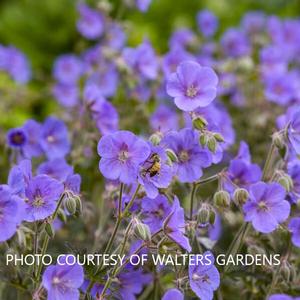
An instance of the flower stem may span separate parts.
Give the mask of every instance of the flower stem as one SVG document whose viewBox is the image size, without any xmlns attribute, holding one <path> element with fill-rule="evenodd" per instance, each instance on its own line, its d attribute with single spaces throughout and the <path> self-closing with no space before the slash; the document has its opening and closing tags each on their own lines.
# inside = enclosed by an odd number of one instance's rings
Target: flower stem
<svg viewBox="0 0 300 300">
<path fill-rule="evenodd" d="M 219 173 L 214 175 L 213 175 L 209 177 L 202 179 L 196 182 L 195 185 L 199 185 L 204 184 L 217 180 L 219 178 L 220 174 Z"/>
<path fill-rule="evenodd" d="M 271 163 L 273 159 L 276 147 L 274 143 L 272 141 L 272 143 L 269 150 L 264 167 L 263 169 L 262 180 L 265 181 L 268 179 L 269 172 L 270 166 L 271 168 Z"/>
<path fill-rule="evenodd" d="M 191 221 L 193 217 L 194 201 L 195 196 L 197 189 L 197 185 L 195 184 L 193 184 L 190 198 L 190 219 Z"/>
</svg>

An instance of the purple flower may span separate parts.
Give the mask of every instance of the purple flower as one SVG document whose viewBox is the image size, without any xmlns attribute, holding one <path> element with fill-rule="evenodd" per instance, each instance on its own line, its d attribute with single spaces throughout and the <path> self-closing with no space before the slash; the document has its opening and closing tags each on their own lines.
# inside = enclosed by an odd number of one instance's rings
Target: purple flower
<svg viewBox="0 0 300 300">
<path fill-rule="evenodd" d="M 57 58 L 54 64 L 53 73 L 54 78 L 61 83 L 66 84 L 75 84 L 80 77 L 82 73 L 82 64 L 80 60 L 75 56 L 70 54 L 66 54 L 61 56 Z"/>
<path fill-rule="evenodd" d="M 73 174 L 73 167 L 68 164 L 67 163 L 64 158 L 58 158 L 43 163 L 38 166 L 37 170 L 37 174 L 40 175 L 42 174 L 47 175 L 61 182 L 65 181 L 69 175 Z"/>
<path fill-rule="evenodd" d="M 119 131 L 106 135 L 100 139 L 98 146 L 98 153 L 101 157 L 99 165 L 100 171 L 106 178 L 114 180 L 118 179 L 124 183 L 132 183 L 136 181 L 139 169 L 139 165 L 143 163 L 146 160 L 150 153 L 150 147 L 146 142 L 140 139 L 132 133 L 128 131 Z"/>
<path fill-rule="evenodd" d="M 120 24 L 116 23 L 110 23 L 105 33 L 105 42 L 108 47 L 113 49 L 116 50 L 121 50 L 123 47 L 125 43 L 127 38 L 125 33 Z"/>
<path fill-rule="evenodd" d="M 24 215 L 24 202 L 17 196 L 12 194 L 9 188 L 4 185 L 0 185 L 0 242 L 3 242 L 11 238 L 15 233 L 19 224 L 20 224 L 23 219 Z"/>
<path fill-rule="evenodd" d="M 288 138 L 293 148 L 297 154 L 300 154 L 300 111 L 294 114 L 291 120 L 290 124 L 288 128 Z"/>
<path fill-rule="evenodd" d="M 47 290 L 47 300 L 58 300 L 62 299 L 75 300 L 79 300 L 80 294 L 79 289 L 82 284 L 84 280 L 84 272 L 82 266 L 78 265 L 79 264 L 69 265 L 65 264 L 62 257 L 60 260 L 60 264 L 48 266 L 43 275 L 42 282 L 43 287 Z"/>
<path fill-rule="evenodd" d="M 184 300 L 184 296 L 178 289 L 172 288 L 174 289 L 170 289 L 163 295 L 162 300 Z"/>
<path fill-rule="evenodd" d="M 185 234 L 185 227 L 184 210 L 180 205 L 179 200 L 175 197 L 170 214 L 168 215 L 163 224 L 163 228 L 165 233 L 170 239 L 189 252 L 192 250 L 188 239 L 184 234 Z"/>
<path fill-rule="evenodd" d="M 177 130 L 178 128 L 179 118 L 175 111 L 173 109 L 168 107 L 164 105 L 161 105 L 157 107 L 157 108 L 150 118 L 150 122 L 152 130 L 155 131 L 167 132 L 171 130 Z"/>
<path fill-rule="evenodd" d="M 77 8 L 79 13 L 80 13 L 80 18 L 77 23 L 77 28 L 80 33 L 86 38 L 92 40 L 99 38 L 102 34 L 104 30 L 104 18 L 101 13 L 96 10 L 92 9 L 88 6 L 82 3 L 80 3 Z"/>
<path fill-rule="evenodd" d="M 64 122 L 54 117 L 47 118 L 42 127 L 41 147 L 44 151 L 49 159 L 60 158 L 65 156 L 70 151 L 70 146 L 67 129 Z"/>
<path fill-rule="evenodd" d="M 199 179 L 203 175 L 202 168 L 207 167 L 211 164 L 211 157 L 210 153 L 206 150 L 202 149 L 199 144 L 199 138 L 197 133 L 192 129 L 186 128 L 176 132 L 171 132 L 163 139 L 163 143 L 168 147 L 174 151 L 178 158 L 177 169 L 177 174 L 181 182 L 193 182 Z"/>
<path fill-rule="evenodd" d="M 243 30 L 244 28 L 246 32 L 252 34 L 258 33 L 264 30 L 265 25 L 266 21 L 266 17 L 264 13 L 259 11 L 251 11 L 247 13 L 243 16 L 242 23 Z"/>
<path fill-rule="evenodd" d="M 148 10 L 149 6 L 150 5 L 152 0 L 135 0 L 137 8 L 142 12 L 146 12 Z"/>
<path fill-rule="evenodd" d="M 125 48 L 123 51 L 123 56 L 126 63 L 131 67 L 133 71 L 141 75 L 146 79 L 154 80 L 156 78 L 158 70 L 158 65 L 156 56 L 152 46 L 149 41 L 145 41 L 136 48 Z"/>
<path fill-rule="evenodd" d="M 28 120 L 23 126 L 23 130 L 25 131 L 27 138 L 28 136 L 27 141 L 23 147 L 23 153 L 26 158 L 37 157 L 43 154 L 43 151 L 40 145 L 41 134 L 41 130 L 42 128 L 41 124 L 37 122 L 34 120 Z"/>
<path fill-rule="evenodd" d="M 158 195 L 156 198 L 152 199 L 146 197 L 142 199 L 141 203 L 142 205 L 143 222 L 148 225 L 152 233 L 154 233 L 161 229 L 164 221 L 170 213 L 171 211 L 171 206 L 168 201 L 166 197 L 162 195 Z"/>
<path fill-rule="evenodd" d="M 275 294 L 271 295 L 268 299 L 269 300 L 300 300 L 300 297 L 294 297 L 284 294 Z"/>
<path fill-rule="evenodd" d="M 54 96 L 56 99 L 62 106 L 67 107 L 73 107 L 77 105 L 79 101 L 79 92 L 77 86 L 72 84 L 63 84 L 59 83 L 54 86 L 52 91 Z"/>
<path fill-rule="evenodd" d="M 289 195 L 291 199 L 295 204 L 300 197 L 300 163 L 298 159 L 294 159 L 288 163 L 287 170 L 287 171 L 291 178 L 293 182 L 293 187 L 291 192 Z"/>
<path fill-rule="evenodd" d="M 28 137 L 27 137 L 26 133 L 23 128 L 14 128 L 10 130 L 9 130 L 7 134 L 7 144 L 12 148 L 19 149 L 23 147 L 27 142 Z"/>
<path fill-rule="evenodd" d="M 189 265 L 189 279 L 191 288 L 196 295 L 202 300 L 212 300 L 214 291 L 219 287 L 220 283 L 220 277 L 219 273 L 217 269 L 214 265 L 214 258 L 211 252 L 206 252 L 203 254 L 207 261 L 202 263 L 202 262 L 197 265 Z"/>
<path fill-rule="evenodd" d="M 170 184 L 172 180 L 174 173 L 172 166 L 170 166 L 169 161 L 164 149 L 159 146 L 155 146 L 151 145 L 151 152 L 149 156 L 146 160 L 141 166 L 138 178 L 139 179 L 139 183 L 143 185 L 145 190 L 148 197 L 153 199 L 153 198 L 157 197 L 159 188 L 167 188 Z"/>
<path fill-rule="evenodd" d="M 218 77 L 212 69 L 208 67 L 201 67 L 198 63 L 191 61 L 183 61 L 177 68 L 176 73 L 173 73 L 168 79 L 166 88 L 168 95 L 174 98 L 177 107 L 185 111 L 191 111 L 199 107 L 204 107 L 208 105 L 215 99 L 216 95 L 218 81 Z"/>
<path fill-rule="evenodd" d="M 173 32 L 173 33 L 170 39 L 169 44 L 170 48 L 176 48 L 178 47 L 183 48 L 190 45 L 194 42 L 196 38 L 194 32 L 191 30 L 187 28 L 180 28 Z"/>
<path fill-rule="evenodd" d="M 33 222 L 38 220 L 42 220 L 48 217 L 53 214 L 56 208 L 57 203 L 64 189 L 62 184 L 58 181 L 46 175 L 38 175 L 31 180 L 26 188 L 25 193 L 25 207 L 26 215 L 24 219 L 29 222 Z"/>
<path fill-rule="evenodd" d="M 213 35 L 216 31 L 218 27 L 218 20 L 217 18 L 211 11 L 207 10 L 201 10 L 197 15 L 197 21 L 198 27 L 202 33 L 205 37 L 209 37 Z"/>
<path fill-rule="evenodd" d="M 233 57 L 237 57 L 244 56 L 250 54 L 251 49 L 250 44 L 246 36 L 243 32 L 233 28 L 231 28 L 225 32 L 221 40 L 221 44 L 224 51 L 227 56 Z"/>
<path fill-rule="evenodd" d="M 298 217 L 294 217 L 296 218 L 291 218 L 290 222 L 288 226 L 288 227 L 292 234 L 292 241 L 295 246 L 300 248 L 300 218 Z"/>
<path fill-rule="evenodd" d="M 141 268 L 137 269 L 134 269 L 130 267 L 128 267 L 125 272 L 122 272 L 119 276 L 118 274 L 119 288 L 119 292 L 121 295 L 122 299 L 135 300 L 137 295 L 141 293 L 143 289 L 143 286 L 150 284 L 152 277 L 150 274 L 145 274 Z"/>
<path fill-rule="evenodd" d="M 258 183 L 251 185 L 249 189 L 250 199 L 244 204 L 243 208 L 245 215 L 245 220 L 248 222 L 252 222 L 253 227 L 258 231 L 264 233 L 269 233 L 275 230 L 279 224 L 283 222 L 288 218 L 290 211 L 290 206 L 289 202 L 285 200 L 286 193 L 284 189 L 280 184 L 276 183 L 270 183 L 258 182 Z"/>
</svg>

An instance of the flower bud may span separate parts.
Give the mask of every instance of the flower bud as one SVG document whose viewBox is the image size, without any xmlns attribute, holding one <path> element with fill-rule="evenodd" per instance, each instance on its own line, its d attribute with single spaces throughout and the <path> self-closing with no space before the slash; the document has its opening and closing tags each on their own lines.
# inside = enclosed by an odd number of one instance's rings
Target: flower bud
<svg viewBox="0 0 300 300">
<path fill-rule="evenodd" d="M 75 196 L 74 198 L 76 203 L 76 212 L 77 214 L 81 214 L 82 212 L 82 202 L 80 197 L 79 196 Z"/>
<path fill-rule="evenodd" d="M 237 188 L 234 192 L 233 198 L 234 202 L 238 205 L 241 205 L 245 204 L 245 203 L 248 199 L 249 198 L 249 194 L 247 190 L 243 188 Z"/>
<path fill-rule="evenodd" d="M 210 211 L 209 218 L 209 223 L 212 225 L 215 223 L 216 215 L 215 211 L 211 209 Z"/>
<path fill-rule="evenodd" d="M 173 162 L 178 162 L 178 158 L 174 151 L 168 148 L 167 150 L 166 148 L 166 153 L 169 159 Z"/>
<path fill-rule="evenodd" d="M 201 205 L 203 206 L 199 209 L 197 217 L 197 222 L 200 224 L 207 224 L 209 222 L 210 212 L 210 208 L 206 205 Z"/>
<path fill-rule="evenodd" d="M 205 118 L 204 118 L 200 116 L 195 116 L 197 117 L 193 118 L 192 123 L 194 128 L 200 130 L 204 129 L 208 124 L 208 123 Z"/>
<path fill-rule="evenodd" d="M 66 223 L 67 222 L 67 218 L 64 211 L 61 209 L 59 209 L 58 212 L 58 217 L 62 222 Z"/>
<path fill-rule="evenodd" d="M 46 223 L 45 227 L 45 231 L 50 238 L 54 238 L 55 232 L 53 227 L 52 224 L 48 223 Z"/>
<path fill-rule="evenodd" d="M 159 145 L 161 141 L 162 137 L 163 136 L 159 133 L 155 133 L 151 135 L 149 139 L 151 143 L 155 146 Z"/>
<path fill-rule="evenodd" d="M 292 272 L 292 268 L 290 264 L 285 260 L 284 260 L 281 265 L 280 270 L 280 272 L 286 282 L 290 282 L 291 280 L 292 274 L 293 276 Z"/>
<path fill-rule="evenodd" d="M 145 224 L 140 222 L 140 221 L 136 219 L 135 221 L 136 223 L 134 227 L 134 232 L 136 235 L 138 237 L 145 241 L 150 241 L 151 239 L 151 233 L 148 225 Z"/>
<path fill-rule="evenodd" d="M 210 151 L 214 153 L 215 153 L 217 146 L 217 142 L 215 138 L 215 137 L 212 136 L 208 138 L 207 146 Z"/>
<path fill-rule="evenodd" d="M 230 194 L 228 192 L 224 190 L 221 190 L 215 193 L 213 198 L 214 202 L 217 207 L 224 208 L 229 207 L 230 203 Z"/>
<path fill-rule="evenodd" d="M 65 201 L 65 206 L 68 212 L 72 215 L 74 215 L 76 212 L 76 208 L 77 204 L 76 203 L 76 199 L 73 197 L 68 197 Z"/>
<path fill-rule="evenodd" d="M 204 147 L 207 145 L 208 141 L 208 136 L 205 134 L 201 134 L 199 140 L 200 144 Z"/>
<path fill-rule="evenodd" d="M 214 135 L 213 135 L 217 142 L 224 142 L 225 140 L 223 136 L 219 133 L 214 133 Z"/>
<path fill-rule="evenodd" d="M 275 146 L 279 149 L 282 149 L 285 145 L 284 139 L 283 135 L 278 132 L 275 132 L 272 137 L 273 142 Z"/>
<path fill-rule="evenodd" d="M 287 174 L 285 174 L 281 176 L 280 177 L 277 181 L 281 186 L 282 184 L 282 188 L 283 186 L 287 192 L 290 192 L 292 190 L 293 186 L 293 181 L 289 175 Z"/>
</svg>

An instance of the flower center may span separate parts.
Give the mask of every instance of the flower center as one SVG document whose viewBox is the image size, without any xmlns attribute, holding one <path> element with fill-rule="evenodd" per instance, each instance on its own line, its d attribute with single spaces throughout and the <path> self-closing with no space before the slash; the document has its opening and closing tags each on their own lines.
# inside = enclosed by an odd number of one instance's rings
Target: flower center
<svg viewBox="0 0 300 300">
<path fill-rule="evenodd" d="M 16 132 L 11 138 L 12 143 L 15 145 L 23 145 L 25 141 L 25 137 L 23 133 L 21 132 Z"/>
<path fill-rule="evenodd" d="M 198 281 L 205 282 L 209 283 L 210 282 L 209 277 L 207 274 L 205 274 L 201 276 L 196 273 L 193 273 L 192 278 L 194 281 Z"/>
<path fill-rule="evenodd" d="M 44 203 L 44 201 L 42 197 L 41 196 L 37 196 L 34 198 L 33 205 L 33 206 L 37 207 L 41 207 Z"/>
<path fill-rule="evenodd" d="M 50 143 L 53 143 L 55 140 L 54 136 L 50 135 L 47 137 L 47 141 Z"/>
<path fill-rule="evenodd" d="M 56 276 L 52 278 L 54 279 L 52 281 L 53 285 L 58 285 L 60 282 L 60 278 Z"/>
<path fill-rule="evenodd" d="M 267 211 L 268 209 L 268 208 L 267 204 L 263 201 L 261 201 L 258 205 L 259 210 L 262 211 Z"/>
<path fill-rule="evenodd" d="M 183 151 L 180 151 L 179 155 L 179 159 L 181 162 L 185 162 L 189 160 L 189 155 L 187 151 L 185 150 L 181 150 Z"/>
<path fill-rule="evenodd" d="M 197 95 L 198 91 L 198 89 L 193 85 L 192 85 L 188 87 L 186 91 L 186 96 L 192 98 L 193 98 Z"/>
<path fill-rule="evenodd" d="M 120 152 L 118 158 L 120 161 L 124 163 L 129 158 L 129 154 L 128 151 L 123 150 L 123 151 Z"/>
</svg>

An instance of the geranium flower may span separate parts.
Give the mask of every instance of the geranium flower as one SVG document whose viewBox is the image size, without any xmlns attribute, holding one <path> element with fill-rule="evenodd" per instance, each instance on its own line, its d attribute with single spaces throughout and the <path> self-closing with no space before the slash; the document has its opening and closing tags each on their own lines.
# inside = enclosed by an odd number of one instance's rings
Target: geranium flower
<svg viewBox="0 0 300 300">
<path fill-rule="evenodd" d="M 174 289 L 170 289 L 163 295 L 162 300 L 184 300 L 184 296 L 178 289 L 172 288 Z"/>
<path fill-rule="evenodd" d="M 279 224 L 283 222 L 288 218 L 290 211 L 290 206 L 289 202 L 285 200 L 286 193 L 284 189 L 280 184 L 276 183 L 270 183 L 258 182 L 258 183 L 251 185 L 249 189 L 250 199 L 244 204 L 243 208 L 245 215 L 245 220 L 248 222 L 252 222 L 253 227 L 258 231 L 264 233 L 269 233 L 275 230 Z"/>
<path fill-rule="evenodd" d="M 12 193 L 8 186 L 0 185 L 0 242 L 3 242 L 11 238 L 15 233 L 19 224 L 20 224 L 23 219 L 24 215 L 24 202 L 17 196 Z"/>
<path fill-rule="evenodd" d="M 291 122 L 288 129 L 288 138 L 293 148 L 297 154 L 300 154 L 300 111 L 295 113 L 291 120 Z"/>
<path fill-rule="evenodd" d="M 176 106 L 182 110 L 187 111 L 191 111 L 199 107 L 204 107 L 208 105 L 215 99 L 217 91 L 218 78 L 215 72 L 211 68 L 207 67 L 202 67 L 197 63 L 193 61 L 185 61 L 180 63 L 176 70 L 176 73 L 173 73 L 168 79 L 166 89 L 168 95 L 174 98 Z"/>
<path fill-rule="evenodd" d="M 207 10 L 201 10 L 197 15 L 197 22 L 199 30 L 200 30 L 205 37 L 209 37 L 213 35 L 216 31 L 218 27 L 218 20 L 217 18 L 211 11 Z"/>
<path fill-rule="evenodd" d="M 59 199 L 64 189 L 63 184 L 56 180 L 46 175 L 38 175 L 31 180 L 26 188 L 25 193 L 25 207 L 26 215 L 24 219 L 29 222 L 33 222 L 38 220 L 42 220 L 48 217 L 53 214 L 55 210 Z"/>
<path fill-rule="evenodd" d="M 205 264 L 200 262 L 198 265 L 189 265 L 189 279 L 191 288 L 195 293 L 201 300 L 212 300 L 214 291 L 219 287 L 220 283 L 220 277 L 219 273 L 217 269 L 214 265 L 214 259 L 213 255 L 209 252 L 205 252 L 203 257 L 209 257 L 210 263 Z"/>
<path fill-rule="evenodd" d="M 59 259 L 62 264 L 48 266 L 43 275 L 42 282 L 43 287 L 47 290 L 47 300 L 58 300 L 62 299 L 75 300 L 79 300 L 80 295 L 79 290 L 80 286 L 83 284 L 84 278 L 84 272 L 82 266 L 77 264 L 71 265 L 64 264 L 63 258 Z"/>
<path fill-rule="evenodd" d="M 189 252 L 191 251 L 191 247 L 188 238 L 184 235 L 185 233 L 185 229 L 184 210 L 180 205 L 179 200 L 175 197 L 171 211 L 171 213 L 169 214 L 164 222 L 163 226 L 165 234 L 172 240 L 184 249 L 188 251 Z"/>
<path fill-rule="evenodd" d="M 300 218 L 298 217 L 296 217 L 291 219 L 288 227 L 292 234 L 292 241 L 295 246 L 300 248 Z"/>
<path fill-rule="evenodd" d="M 119 131 L 106 135 L 99 140 L 98 147 L 98 153 L 101 157 L 99 165 L 100 171 L 106 178 L 114 180 L 118 179 L 124 183 L 132 183 L 136 181 L 139 169 L 139 165 L 145 161 L 149 155 L 151 150 L 148 144 L 144 141 L 140 139 L 132 133 L 128 131 Z"/>
</svg>

